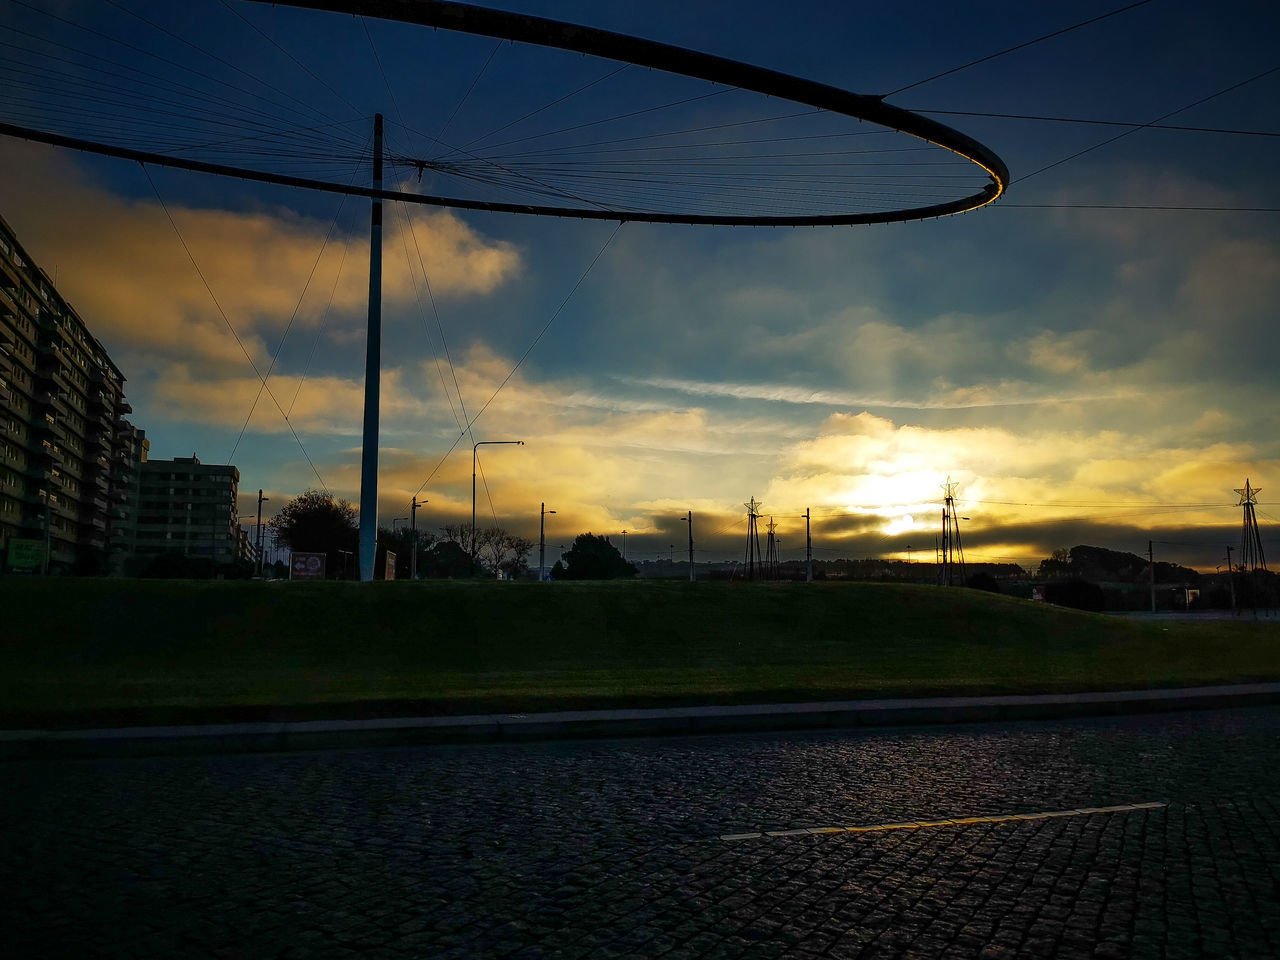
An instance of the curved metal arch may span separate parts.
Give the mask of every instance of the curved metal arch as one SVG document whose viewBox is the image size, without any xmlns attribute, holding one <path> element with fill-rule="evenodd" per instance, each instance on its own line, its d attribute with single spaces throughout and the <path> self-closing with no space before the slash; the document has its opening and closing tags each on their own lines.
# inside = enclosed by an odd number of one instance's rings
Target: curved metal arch
<svg viewBox="0 0 1280 960">
<path fill-rule="evenodd" d="M 417 196 L 419 203 L 527 214 L 594 219 L 687 224 L 789 226 L 848 225 L 910 221 L 963 213 L 996 200 L 1009 185 L 1009 171 L 999 156 L 978 141 L 942 123 L 884 103 L 881 97 L 851 93 L 831 86 L 704 53 L 603 30 L 532 16 L 495 10 L 449 0 L 253 0 L 259 2 L 395 21 L 577 52 L 731 86 L 870 122 L 942 147 L 980 166 L 991 180 L 979 193 L 949 202 L 904 210 L 822 216 L 726 216 L 602 210 L 460 200 L 456 198 Z"/>
</svg>

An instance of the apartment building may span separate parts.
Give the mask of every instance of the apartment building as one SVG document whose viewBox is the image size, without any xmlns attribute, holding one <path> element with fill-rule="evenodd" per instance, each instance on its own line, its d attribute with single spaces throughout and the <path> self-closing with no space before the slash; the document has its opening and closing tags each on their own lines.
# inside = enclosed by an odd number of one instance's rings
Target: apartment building
<svg viewBox="0 0 1280 960">
<path fill-rule="evenodd" d="M 138 465 L 146 458 L 146 437 L 123 417 L 132 411 L 124 397 L 124 376 L 72 307 L 58 293 L 48 275 L 33 262 L 6 221 L 0 218 L 0 564 L 0 569 L 34 572 L 37 566 L 52 574 L 109 572 L 112 553 L 122 554 L 127 548 Z"/>
<path fill-rule="evenodd" d="M 177 554 L 194 561 L 212 561 L 216 568 L 231 564 L 237 560 L 251 561 L 251 549 L 238 521 L 237 506 L 239 472 L 234 465 L 204 464 L 193 453 L 193 457 L 169 460 L 148 460 L 141 464 L 137 515 L 133 533 L 133 552 L 140 567 L 161 554 Z"/>
</svg>

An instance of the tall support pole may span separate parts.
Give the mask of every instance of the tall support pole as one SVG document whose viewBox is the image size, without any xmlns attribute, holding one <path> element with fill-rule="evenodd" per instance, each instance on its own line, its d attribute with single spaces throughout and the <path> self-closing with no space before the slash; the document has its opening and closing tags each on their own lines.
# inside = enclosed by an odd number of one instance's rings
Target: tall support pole
<svg viewBox="0 0 1280 960">
<path fill-rule="evenodd" d="M 539 560 L 539 582 L 545 581 L 545 517 L 548 513 L 555 514 L 555 510 L 548 511 L 545 506 L 545 502 L 541 502 L 540 521 Z"/>
<path fill-rule="evenodd" d="M 263 574 L 263 547 L 262 524 L 262 506 L 263 502 L 269 502 L 269 498 L 263 497 L 263 491 L 260 487 L 258 494 L 257 513 L 257 519 L 255 531 L 256 537 L 257 567 L 257 574 L 260 579 Z"/>
<path fill-rule="evenodd" d="M 45 542 L 44 551 L 41 563 L 41 575 L 47 577 L 50 564 L 52 539 L 51 530 L 51 509 L 46 497 L 44 522 L 45 532 Z"/>
<path fill-rule="evenodd" d="M 806 508 L 806 582 L 812 582 L 813 578 L 812 549 L 810 522 L 810 508 Z"/>
<path fill-rule="evenodd" d="M 377 479 L 379 432 L 381 327 L 382 221 L 382 201 L 375 198 L 371 203 L 369 296 L 366 349 L 364 410 L 361 466 L 359 563 L 361 581 L 373 582 L 376 562 L 377 512 Z M 383 184 L 383 116 L 377 113 L 374 119 L 373 146 L 373 188 L 381 191 Z"/>
<path fill-rule="evenodd" d="M 694 582 L 695 578 L 694 567 L 694 540 L 692 532 L 692 513 L 690 509 L 687 514 L 688 532 L 689 570 L 689 578 L 690 582 Z"/>
<path fill-rule="evenodd" d="M 1148 551 L 1149 556 L 1150 578 L 1150 597 L 1151 611 L 1154 615 L 1156 611 L 1155 572 L 1155 567 L 1153 553 L 1153 541 L 1149 540 Z"/>
<path fill-rule="evenodd" d="M 416 513 L 417 509 L 428 501 L 418 502 L 415 495 L 412 500 L 411 507 L 411 539 L 412 543 L 411 550 L 411 580 L 417 580 L 417 566 L 418 544 L 416 533 Z"/>
<path fill-rule="evenodd" d="M 1228 579 L 1230 592 L 1231 608 L 1233 615 L 1236 613 L 1236 601 L 1235 580 L 1232 556 L 1232 545 L 1227 545 L 1226 549 L 1227 555 Z"/>
</svg>

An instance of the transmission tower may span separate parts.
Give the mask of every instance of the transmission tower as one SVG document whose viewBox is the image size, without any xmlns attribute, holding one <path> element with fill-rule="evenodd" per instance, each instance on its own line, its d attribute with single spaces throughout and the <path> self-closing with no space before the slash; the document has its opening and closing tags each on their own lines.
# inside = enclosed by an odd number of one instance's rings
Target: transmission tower
<svg viewBox="0 0 1280 960">
<path fill-rule="evenodd" d="M 1251 488 L 1250 482 L 1247 478 L 1245 487 L 1233 490 L 1241 497 L 1238 506 L 1243 507 L 1243 512 L 1240 571 L 1253 574 L 1259 570 L 1266 571 L 1267 567 L 1255 511 L 1255 505 L 1260 488 Z"/>
<path fill-rule="evenodd" d="M 766 553 L 764 563 L 764 577 L 768 580 L 778 580 L 779 570 L 780 565 L 777 547 L 778 542 L 775 536 L 776 524 L 771 516 L 767 526 Z"/>
<path fill-rule="evenodd" d="M 744 563 L 749 580 L 755 580 L 757 569 L 762 563 L 757 526 L 757 521 L 760 516 L 759 510 L 763 506 L 752 497 L 750 501 L 746 503 L 748 522 L 747 531 L 746 554 Z"/>
<path fill-rule="evenodd" d="M 965 580 L 963 550 L 955 503 L 955 491 L 958 484 L 951 481 L 948 475 L 944 488 L 944 500 L 940 557 L 940 582 L 945 586 L 963 584 Z"/>
</svg>

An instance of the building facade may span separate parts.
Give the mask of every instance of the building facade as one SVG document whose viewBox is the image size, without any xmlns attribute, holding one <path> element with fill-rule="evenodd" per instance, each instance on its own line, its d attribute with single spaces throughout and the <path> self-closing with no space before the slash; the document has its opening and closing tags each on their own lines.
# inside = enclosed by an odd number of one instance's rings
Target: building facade
<svg viewBox="0 0 1280 960">
<path fill-rule="evenodd" d="M 187 560 L 211 562 L 215 568 L 227 566 L 238 560 L 250 560 L 248 539 L 240 528 L 237 511 L 239 472 L 234 465 L 203 464 L 194 455 L 189 458 L 176 458 L 172 460 L 147 460 L 141 464 L 137 514 L 133 532 L 133 552 L 140 569 L 160 555 L 179 555 Z"/>
<path fill-rule="evenodd" d="M 7 223 L 0 217 L 0 563 L 0 569 L 14 569 L 19 547 L 41 544 L 39 566 L 51 573 L 105 573 L 111 570 L 112 556 L 127 549 L 138 464 L 146 459 L 146 437 L 123 417 L 132 412 L 123 395 L 124 376 L 70 305 L 58 293 L 47 274 L 33 263 Z"/>
</svg>

